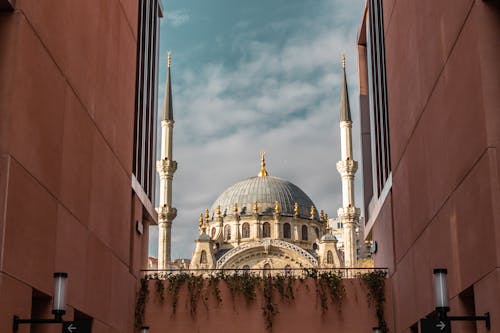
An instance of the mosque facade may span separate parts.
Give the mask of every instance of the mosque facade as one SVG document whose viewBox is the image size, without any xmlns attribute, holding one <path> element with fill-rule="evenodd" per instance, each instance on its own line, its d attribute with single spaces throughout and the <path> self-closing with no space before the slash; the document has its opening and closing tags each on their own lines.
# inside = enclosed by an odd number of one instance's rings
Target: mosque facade
<svg viewBox="0 0 500 333">
<path fill-rule="evenodd" d="M 338 216 L 335 220 L 342 229 L 330 225 L 329 217 L 318 209 L 309 196 L 296 185 L 286 180 L 270 175 L 266 168 L 265 152 L 261 153 L 260 169 L 256 176 L 245 179 L 231 186 L 219 195 L 211 207 L 199 215 L 199 235 L 195 241 L 195 248 L 188 268 L 194 270 L 233 269 L 237 270 L 256 269 L 272 272 L 284 272 L 288 270 L 310 268 L 333 268 L 356 267 L 358 256 L 360 210 L 354 204 L 354 176 L 357 170 L 357 164 L 352 155 L 352 124 L 345 69 L 345 61 L 343 57 L 343 79 L 340 108 L 341 159 L 336 165 L 342 179 L 343 206 L 338 209 Z M 160 178 L 159 239 L 158 270 L 176 268 L 170 259 L 171 236 L 171 226 L 177 210 L 172 207 L 172 181 L 177 165 L 172 156 L 173 114 L 169 56 L 164 109 L 162 123 L 161 160 L 157 162 Z M 342 234 L 342 251 L 335 235 Z"/>
</svg>

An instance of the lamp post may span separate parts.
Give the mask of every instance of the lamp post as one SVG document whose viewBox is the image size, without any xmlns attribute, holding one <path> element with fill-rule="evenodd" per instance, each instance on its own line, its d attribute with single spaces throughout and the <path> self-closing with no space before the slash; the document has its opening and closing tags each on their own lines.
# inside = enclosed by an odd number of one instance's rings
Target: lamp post
<svg viewBox="0 0 500 333">
<path fill-rule="evenodd" d="M 54 319 L 38 319 L 34 318 L 26 319 L 20 319 L 18 316 L 14 315 L 13 320 L 13 331 L 17 332 L 20 324 L 46 324 L 63 323 L 62 317 L 66 311 L 66 296 L 67 282 L 68 274 L 63 272 L 55 272 L 54 275 L 54 290 L 53 305 L 52 314 L 54 314 Z"/>
<path fill-rule="evenodd" d="M 443 268 L 433 269 L 434 281 L 434 289 L 436 305 L 435 309 L 440 319 L 451 321 L 485 321 L 485 325 L 488 331 L 491 327 L 491 325 L 489 312 L 487 312 L 482 316 L 448 316 L 447 314 L 450 310 L 448 302 L 447 287 L 446 281 L 447 269 Z"/>
<path fill-rule="evenodd" d="M 140 333 L 149 333 L 149 327 L 147 326 L 142 326 L 140 330 Z"/>
</svg>

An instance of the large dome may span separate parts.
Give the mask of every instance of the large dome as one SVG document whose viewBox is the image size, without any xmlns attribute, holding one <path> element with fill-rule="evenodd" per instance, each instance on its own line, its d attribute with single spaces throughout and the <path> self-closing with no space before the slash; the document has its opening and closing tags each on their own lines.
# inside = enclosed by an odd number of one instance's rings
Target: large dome
<svg viewBox="0 0 500 333">
<path fill-rule="evenodd" d="M 282 215 L 294 215 L 294 203 L 297 202 L 299 206 L 299 213 L 302 218 L 309 218 L 310 214 L 311 206 L 315 206 L 311 199 L 298 187 L 290 182 L 275 177 L 267 176 L 260 177 L 258 176 L 243 180 L 226 189 L 216 200 L 212 206 L 211 210 L 213 213 L 220 204 L 222 215 L 231 215 L 234 203 L 237 203 L 239 211 L 241 215 L 249 215 L 253 213 L 253 204 L 257 201 L 259 214 L 272 215 L 276 200 L 279 203 Z M 316 219 L 318 219 L 318 214 L 316 209 Z"/>
</svg>

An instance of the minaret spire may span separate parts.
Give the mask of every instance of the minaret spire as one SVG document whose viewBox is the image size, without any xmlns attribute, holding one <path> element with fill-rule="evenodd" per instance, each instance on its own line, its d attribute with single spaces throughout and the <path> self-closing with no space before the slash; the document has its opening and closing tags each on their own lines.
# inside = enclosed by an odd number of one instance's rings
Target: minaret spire
<svg viewBox="0 0 500 333">
<path fill-rule="evenodd" d="M 161 146 L 160 159 L 157 163 L 157 168 L 160 178 L 160 196 L 158 212 L 159 214 L 158 261 L 158 269 L 167 269 L 171 260 L 171 225 L 176 216 L 177 212 L 176 208 L 172 208 L 172 189 L 173 175 L 177 168 L 177 162 L 173 160 L 173 128 L 174 124 L 173 115 L 171 82 L 170 70 L 171 64 L 171 56 L 169 51 L 168 56 L 168 63 L 166 83 L 163 115 L 161 123 Z"/>
<path fill-rule="evenodd" d="M 348 91 L 345 66 L 346 65 L 345 54 L 342 54 L 342 59 L 343 77 L 342 84 L 341 99 L 340 108 L 341 112 L 340 119 L 342 121 L 352 121 L 349 102 Z"/>
<path fill-rule="evenodd" d="M 348 90 L 345 67 L 345 55 L 342 54 L 343 81 L 342 85 L 340 109 L 341 151 L 341 159 L 337 164 L 337 169 L 341 176 L 342 180 L 342 187 L 343 207 L 338 209 L 339 222 L 342 222 L 344 230 L 344 263 L 345 267 L 355 267 L 357 262 L 356 247 L 356 227 L 359 221 L 360 209 L 355 207 L 354 194 L 354 176 L 358 167 L 357 161 L 354 161 L 352 155 L 352 121 L 350 112 L 350 108 L 348 96 Z"/>
</svg>

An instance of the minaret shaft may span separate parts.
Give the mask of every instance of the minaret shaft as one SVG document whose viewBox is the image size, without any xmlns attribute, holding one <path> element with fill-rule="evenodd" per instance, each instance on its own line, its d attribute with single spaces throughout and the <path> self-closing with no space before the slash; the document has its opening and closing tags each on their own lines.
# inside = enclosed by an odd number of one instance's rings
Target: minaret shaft
<svg viewBox="0 0 500 333">
<path fill-rule="evenodd" d="M 177 168 L 177 163 L 173 159 L 173 129 L 174 123 L 173 116 L 172 97 L 170 71 L 170 53 L 168 59 L 167 77 L 165 91 L 165 100 L 163 116 L 161 123 L 161 144 L 160 159 L 157 163 L 157 169 L 160 179 L 160 193 L 158 213 L 159 213 L 158 252 L 158 269 L 168 269 L 171 259 L 171 227 L 172 223 L 175 218 L 177 213 L 176 209 L 172 207 L 172 188 L 173 176 Z"/>
<path fill-rule="evenodd" d="M 354 177 L 358 166 L 357 162 L 353 159 L 352 150 L 352 123 L 348 95 L 348 91 L 345 67 L 345 59 L 344 55 L 342 59 L 343 75 L 343 83 L 341 97 L 340 116 L 341 152 L 341 159 L 337 164 L 337 169 L 341 176 L 342 182 L 342 203 L 343 207 L 338 209 L 339 220 L 343 225 L 344 235 L 343 233 L 344 243 L 344 267 L 355 267 L 357 263 L 356 228 L 359 221 L 360 209 L 355 207 L 354 186 Z"/>
</svg>

